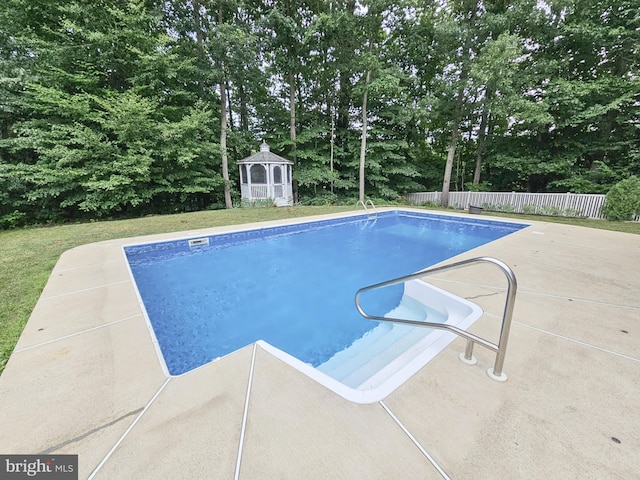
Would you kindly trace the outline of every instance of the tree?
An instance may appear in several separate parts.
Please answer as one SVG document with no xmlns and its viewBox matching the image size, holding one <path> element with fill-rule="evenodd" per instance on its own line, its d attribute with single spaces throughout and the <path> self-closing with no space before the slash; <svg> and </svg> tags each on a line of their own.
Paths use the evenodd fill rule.
<svg viewBox="0 0 640 480">
<path fill-rule="evenodd" d="M 364 1 L 252 0 L 107 0 L 103 2 L 6 0 L 0 7 L 0 221 L 3 225 L 232 206 L 238 173 L 233 161 L 247 156 L 259 140 L 267 139 L 274 151 L 293 159 L 296 193 L 302 201 L 331 201 L 369 197 L 392 199 L 412 190 L 442 188 L 444 204 L 450 189 L 489 187 L 500 190 L 604 192 L 621 179 L 640 174 L 640 80 L 636 0 L 528 0 Z"/>
<path fill-rule="evenodd" d="M 528 21 L 523 12 L 519 14 L 527 34 L 529 48 L 521 71 L 528 84 L 521 88 L 524 100 L 529 100 L 524 118 L 510 128 L 509 136 L 497 138 L 502 153 L 495 156 L 495 175 L 502 177 L 511 176 L 515 181 L 515 187 L 536 191 L 605 192 L 616 181 L 638 171 L 638 161 L 634 148 L 639 139 L 637 130 L 638 110 L 634 106 L 640 93 L 637 54 L 640 34 L 634 26 L 637 10 L 632 1 L 592 2 L 577 0 L 572 2 L 548 1 L 545 8 L 535 8 Z"/>
<path fill-rule="evenodd" d="M 640 177 L 632 176 L 615 184 L 609 191 L 606 196 L 606 201 L 603 207 L 603 212 L 608 220 L 621 221 L 630 221 L 636 216 L 640 215 Z"/>
<path fill-rule="evenodd" d="M 18 177 L 23 185 L 12 199 L 12 206 L 34 221 L 133 213 L 147 210 L 152 203 L 158 211 L 203 207 L 211 191 L 219 185 L 219 176 L 209 165 L 210 154 L 215 148 L 210 142 L 210 124 L 202 121 L 207 109 L 201 103 L 179 104 L 190 87 L 173 80 L 193 65 L 170 54 L 171 42 L 164 29 L 161 12 L 142 3 L 143 2 L 111 2 L 108 7 L 70 2 L 62 6 L 38 4 L 34 15 L 15 16 L 14 36 L 32 59 L 30 82 L 24 84 L 14 104 L 20 115 L 12 127 L 12 135 L 3 142 L 4 152 L 9 152 L 1 166 L 2 175 L 10 183 Z M 176 152 L 173 141 L 180 143 L 182 148 Z"/>
<path fill-rule="evenodd" d="M 368 69 L 365 75 L 363 99 L 362 100 L 362 121 L 361 144 L 359 163 L 359 201 L 364 202 L 365 194 L 365 161 L 366 151 L 367 129 L 367 103 L 368 89 L 371 76 L 371 71 Z"/>
<path fill-rule="evenodd" d="M 267 59 L 270 63 L 272 74 L 282 81 L 283 86 L 286 85 L 289 114 L 288 123 L 289 138 L 286 144 L 289 148 L 288 155 L 294 163 L 294 172 L 298 163 L 297 149 L 298 145 L 297 136 L 298 123 L 297 112 L 298 78 L 309 54 L 305 39 L 305 28 L 312 20 L 313 12 L 305 1 L 288 0 L 281 2 L 275 2 L 271 5 L 266 6 L 264 28 L 268 32 L 269 44 Z M 298 198 L 298 189 L 296 173 L 294 173 L 294 197 Z"/>
<path fill-rule="evenodd" d="M 449 41 L 442 44 L 447 51 L 450 47 L 454 53 L 443 65 L 443 80 L 449 83 L 449 91 L 455 92 L 452 102 L 454 108 L 450 111 L 451 119 L 451 132 L 448 147 L 442 186 L 441 204 L 447 207 L 451 178 L 451 174 L 457 146 L 465 99 L 468 92 L 467 83 L 471 61 L 475 54 L 472 49 L 476 43 L 475 33 L 476 18 L 480 13 L 478 0 L 464 0 L 451 3 L 451 11 L 444 10 L 446 16 L 440 27 L 444 38 L 449 37 Z"/>
</svg>

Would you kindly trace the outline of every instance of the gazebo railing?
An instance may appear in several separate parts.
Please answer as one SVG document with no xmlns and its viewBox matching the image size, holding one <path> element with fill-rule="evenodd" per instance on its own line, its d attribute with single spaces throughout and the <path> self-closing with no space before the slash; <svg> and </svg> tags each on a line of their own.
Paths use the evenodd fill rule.
<svg viewBox="0 0 640 480">
<path fill-rule="evenodd" d="M 244 183 L 240 185 L 242 198 L 250 200 L 258 200 L 270 198 L 277 199 L 283 198 L 287 199 L 292 197 L 292 189 L 290 185 L 282 184 L 275 185 L 259 184 L 248 184 Z"/>
<path fill-rule="evenodd" d="M 250 185 L 250 199 L 264 199 L 269 198 L 269 185 Z"/>
</svg>

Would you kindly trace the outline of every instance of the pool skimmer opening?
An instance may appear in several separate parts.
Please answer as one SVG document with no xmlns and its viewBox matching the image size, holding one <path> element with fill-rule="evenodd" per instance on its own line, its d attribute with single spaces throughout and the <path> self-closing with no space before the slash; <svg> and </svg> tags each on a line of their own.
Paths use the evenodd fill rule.
<svg viewBox="0 0 640 480">
<path fill-rule="evenodd" d="M 188 243 L 189 247 L 204 246 L 208 246 L 209 244 L 209 240 L 208 236 L 203 238 L 192 239 L 188 241 Z"/>
</svg>

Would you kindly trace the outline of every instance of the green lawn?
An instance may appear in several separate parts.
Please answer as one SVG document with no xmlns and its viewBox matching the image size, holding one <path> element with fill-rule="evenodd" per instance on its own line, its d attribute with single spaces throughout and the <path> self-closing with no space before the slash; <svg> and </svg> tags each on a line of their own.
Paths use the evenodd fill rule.
<svg viewBox="0 0 640 480">
<path fill-rule="evenodd" d="M 516 219 L 521 220 L 541 221 L 555 223 L 559 223 L 578 226 L 636 234 L 640 234 L 640 222 L 617 222 L 605 220 L 589 219 L 555 216 L 526 215 L 522 214 L 495 212 L 487 212 L 486 215 L 490 215 Z"/>
<path fill-rule="evenodd" d="M 0 371 L 1 373 L 57 260 L 64 251 L 84 244 L 113 239 L 203 228 L 340 212 L 354 210 L 352 206 L 331 207 L 301 207 L 234 209 L 148 217 L 137 219 L 99 222 L 38 228 L 31 228 L 0 232 L 0 292 Z M 553 221 L 582 226 L 607 229 L 640 234 L 640 223 L 616 222 L 564 218 L 498 214 L 523 220 Z"/>
</svg>

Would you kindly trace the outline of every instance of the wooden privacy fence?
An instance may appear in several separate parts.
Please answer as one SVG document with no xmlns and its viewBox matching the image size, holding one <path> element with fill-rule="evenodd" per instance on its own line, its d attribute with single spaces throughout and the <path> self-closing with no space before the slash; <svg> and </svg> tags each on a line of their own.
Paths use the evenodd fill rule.
<svg viewBox="0 0 640 480">
<path fill-rule="evenodd" d="M 603 219 L 601 208 L 605 200 L 605 195 L 601 194 L 546 193 L 498 192 L 465 192 L 449 192 L 449 205 L 461 209 L 466 209 L 470 206 L 477 206 L 489 210 L 519 213 L 551 215 Z M 441 203 L 441 192 L 422 192 L 406 194 L 407 203 L 416 205 L 428 202 Z M 640 221 L 640 217 L 636 217 L 634 221 Z"/>
</svg>

